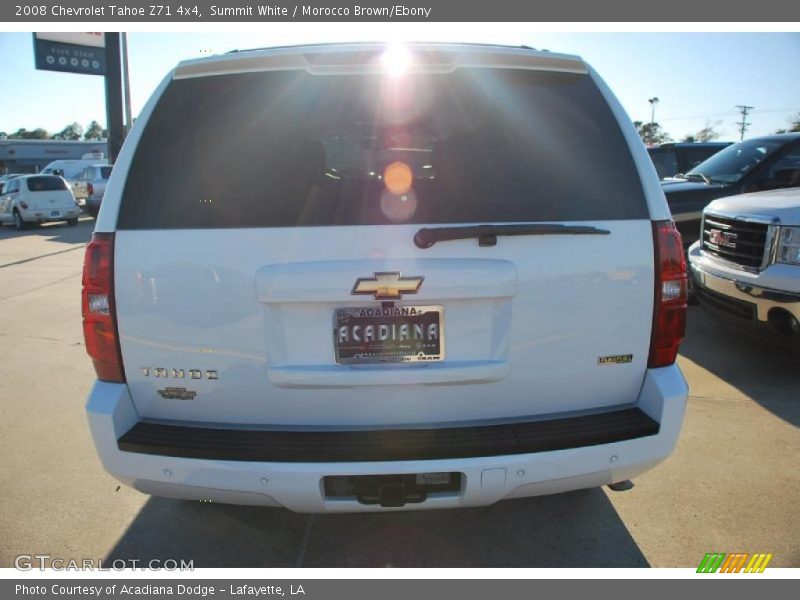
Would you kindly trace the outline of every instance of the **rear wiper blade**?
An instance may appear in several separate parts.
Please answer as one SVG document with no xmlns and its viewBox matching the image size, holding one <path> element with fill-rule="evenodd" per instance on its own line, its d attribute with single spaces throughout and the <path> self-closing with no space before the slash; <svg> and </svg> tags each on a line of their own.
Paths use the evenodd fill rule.
<svg viewBox="0 0 800 600">
<path fill-rule="evenodd" d="M 429 248 L 439 241 L 444 241 L 473 238 L 478 238 L 479 246 L 494 246 L 497 242 L 497 236 L 546 235 L 609 235 L 610 231 L 591 226 L 552 224 L 511 224 L 491 225 L 487 225 L 422 228 L 417 231 L 414 237 L 414 244 L 420 248 Z"/>
</svg>

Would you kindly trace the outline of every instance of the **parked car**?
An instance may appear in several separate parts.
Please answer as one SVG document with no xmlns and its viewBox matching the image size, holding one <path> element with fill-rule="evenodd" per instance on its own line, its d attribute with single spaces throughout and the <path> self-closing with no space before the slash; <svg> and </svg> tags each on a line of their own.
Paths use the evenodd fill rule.
<svg viewBox="0 0 800 600">
<path fill-rule="evenodd" d="M 738 331 L 753 333 L 774 342 L 800 350 L 800 187 L 727 197 L 714 201 L 703 211 L 702 238 L 692 245 L 689 256 L 695 293 L 703 308 Z"/>
<path fill-rule="evenodd" d="M 95 164 L 86 167 L 80 175 L 73 187 L 73 191 L 80 206 L 89 214 L 93 217 L 96 217 L 100 207 L 107 183 L 112 171 L 112 166 L 107 164 Z"/>
<path fill-rule="evenodd" d="M 51 175 L 25 175 L 10 180 L 4 193 L 0 198 L 0 223 L 13 223 L 17 229 L 23 229 L 31 225 L 52 221 L 66 221 L 71 227 L 78 224 L 79 210 L 71 191 L 63 178 Z"/>
<path fill-rule="evenodd" d="M 674 219 L 687 247 L 699 239 L 700 220 L 704 207 L 714 199 L 737 194 L 791 187 L 800 185 L 800 133 L 790 133 L 749 139 L 727 147 L 678 178 L 663 181 L 662 186 Z"/>
<path fill-rule="evenodd" d="M 97 164 L 108 164 L 107 159 L 101 154 L 89 153 L 81 159 L 61 159 L 53 161 L 47 165 L 40 173 L 60 176 L 65 178 L 69 184 L 76 198 L 80 198 L 80 192 L 76 187 L 85 168 Z"/>
<path fill-rule="evenodd" d="M 694 143 L 667 143 L 648 147 L 647 150 L 654 165 L 660 179 L 671 177 L 688 172 L 705 160 L 733 143 L 731 142 L 696 142 Z"/>
<path fill-rule="evenodd" d="M 249 51 L 180 63 L 156 90 L 127 137 L 105 195 L 84 265 L 83 308 L 86 345 L 98 378 L 86 403 L 91 433 L 103 465 L 116 479 L 146 493 L 177 498 L 284 507 L 303 512 L 388 510 L 486 505 L 509 498 L 620 483 L 654 467 L 673 451 L 682 423 L 688 391 L 675 359 L 685 329 L 687 274 L 681 242 L 643 145 L 620 103 L 580 57 L 498 46 L 443 44 L 390 47 L 360 43 Z M 228 151 L 218 132 L 236 142 L 237 152 Z"/>
</svg>

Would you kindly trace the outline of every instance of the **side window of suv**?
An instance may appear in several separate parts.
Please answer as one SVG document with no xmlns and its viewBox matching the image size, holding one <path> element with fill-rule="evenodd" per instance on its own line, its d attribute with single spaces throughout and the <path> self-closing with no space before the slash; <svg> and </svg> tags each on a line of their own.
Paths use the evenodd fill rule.
<svg viewBox="0 0 800 600">
<path fill-rule="evenodd" d="M 800 147 L 793 149 L 770 167 L 764 177 L 759 182 L 759 188 L 764 190 L 769 189 L 776 189 L 800 186 Z"/>
</svg>

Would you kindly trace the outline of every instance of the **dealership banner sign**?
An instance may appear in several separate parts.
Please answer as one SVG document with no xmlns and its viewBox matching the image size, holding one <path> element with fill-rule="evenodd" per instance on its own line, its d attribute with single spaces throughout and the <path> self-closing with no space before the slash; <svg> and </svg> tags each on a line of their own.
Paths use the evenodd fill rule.
<svg viewBox="0 0 800 600">
<path fill-rule="evenodd" d="M 64 32 L 60 33 L 50 32 L 34 33 L 34 47 L 35 65 L 36 69 L 98 75 L 104 75 L 106 66 L 105 37 L 102 32 Z"/>
<path fill-rule="evenodd" d="M 456 21 L 526 22 L 784 22 L 800 21 L 800 3 L 781 0 L 761 0 L 756 3 L 739 0 L 671 0 L 667 2 L 643 2 L 639 0 L 561 0 L 557 2 L 510 0 L 321 0 L 192 0 L 176 2 L 169 0 L 131 0 L 111 3 L 98 0 L 40 0 L 28 3 L 18 0 L 13 3 L 0 3 L 0 20 L 14 22 L 236 22 L 336 21 L 431 22 Z"/>
</svg>

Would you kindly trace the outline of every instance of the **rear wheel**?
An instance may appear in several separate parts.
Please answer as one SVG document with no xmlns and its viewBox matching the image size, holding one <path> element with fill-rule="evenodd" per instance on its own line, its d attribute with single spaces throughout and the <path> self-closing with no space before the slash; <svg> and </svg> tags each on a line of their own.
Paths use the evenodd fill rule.
<svg viewBox="0 0 800 600">
<path fill-rule="evenodd" d="M 23 220 L 20 214 L 17 210 L 14 210 L 13 215 L 13 219 L 14 225 L 17 230 L 21 230 L 26 229 L 28 224 Z"/>
<path fill-rule="evenodd" d="M 67 219 L 67 224 L 70 226 L 77 226 L 78 222 L 78 218 Z"/>
<path fill-rule="evenodd" d="M 92 218 L 96 219 L 99 211 L 99 209 L 95 207 L 88 207 L 87 206 L 86 211 Z"/>
</svg>

